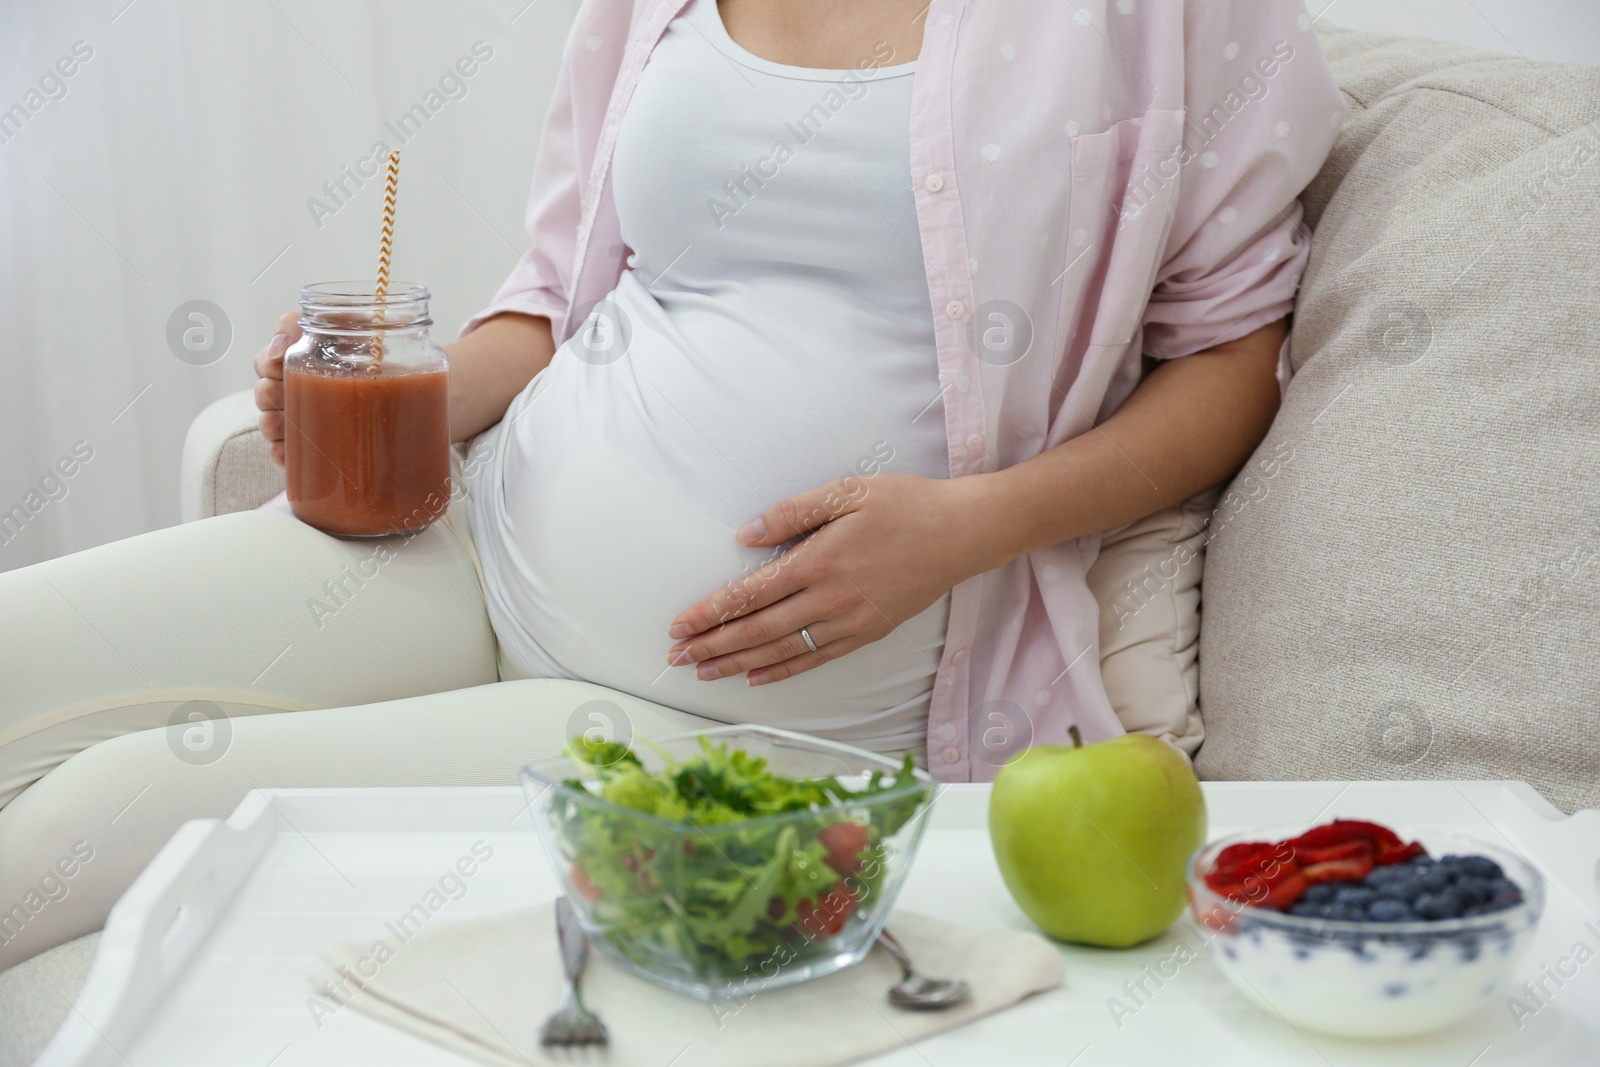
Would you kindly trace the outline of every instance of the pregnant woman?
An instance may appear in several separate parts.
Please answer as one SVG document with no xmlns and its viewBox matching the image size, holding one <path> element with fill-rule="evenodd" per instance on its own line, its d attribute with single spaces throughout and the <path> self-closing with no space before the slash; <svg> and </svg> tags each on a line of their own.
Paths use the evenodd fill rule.
<svg viewBox="0 0 1600 1067">
<path fill-rule="evenodd" d="M 1327 155 L 1345 109 L 1299 1 L 1031 0 L 587 0 L 575 20 L 540 143 L 527 219 L 532 244 L 494 300 L 450 347 L 452 433 L 468 450 L 457 481 L 467 491 L 445 522 L 388 552 L 329 538 L 272 509 L 204 520 L 0 577 L 1 617 L 40 620 L 5 641 L 6 678 L 19 680 L 0 725 L 0 899 L 10 901 L 80 837 L 96 849 L 71 899 L 0 945 L 0 963 L 87 928 L 181 817 L 225 813 L 250 786 L 498 780 L 525 755 L 519 722 L 555 736 L 569 712 L 526 703 L 499 720 L 444 692 L 498 679 L 559 678 L 590 682 L 709 720 L 765 722 L 921 759 L 944 780 L 984 780 L 1017 747 L 1062 740 L 1073 723 L 1092 741 L 1124 731 L 1100 671 L 1102 612 L 1088 578 L 1104 532 L 1172 507 L 1228 479 L 1266 434 L 1286 379 L 1285 320 L 1310 249 L 1296 199 Z M 300 334 L 291 314 L 256 360 L 262 431 L 283 458 L 282 355 Z M 166 726 L 188 701 L 222 709 L 195 728 L 230 731 L 221 758 L 190 757 Z M 338 607 L 308 616 L 302 602 L 322 589 Z M 82 789 L 45 774 L 70 756 Z"/>
</svg>

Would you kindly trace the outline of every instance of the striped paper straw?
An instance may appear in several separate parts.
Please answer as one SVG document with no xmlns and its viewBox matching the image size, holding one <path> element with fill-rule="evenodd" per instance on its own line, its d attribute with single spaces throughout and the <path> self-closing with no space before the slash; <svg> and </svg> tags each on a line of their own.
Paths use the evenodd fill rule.
<svg viewBox="0 0 1600 1067">
<path fill-rule="evenodd" d="M 394 149 L 388 157 L 378 269 L 375 293 L 379 299 L 374 320 L 380 325 L 384 321 L 386 309 L 383 299 L 388 294 L 397 193 L 400 152 Z M 376 374 L 381 367 L 383 355 L 383 341 L 381 330 L 376 341 L 376 358 L 368 370 Z"/>
</svg>

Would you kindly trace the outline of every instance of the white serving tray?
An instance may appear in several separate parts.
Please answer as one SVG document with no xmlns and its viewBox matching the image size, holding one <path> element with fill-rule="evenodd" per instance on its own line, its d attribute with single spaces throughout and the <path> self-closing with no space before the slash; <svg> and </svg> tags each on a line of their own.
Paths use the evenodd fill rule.
<svg viewBox="0 0 1600 1067">
<path fill-rule="evenodd" d="M 558 891 L 517 788 L 270 790 L 251 793 L 230 819 L 193 821 L 179 831 L 113 909 L 87 982 L 68 1021 L 38 1062 L 38 1067 L 301 1067 L 366 1064 L 458 1066 L 471 1062 L 349 1010 L 314 1018 L 306 978 L 327 943 L 382 938 L 408 912 L 414 923 L 443 923 L 549 900 Z M 1090 1067 L 1100 1064 L 1363 1065 L 1594 1067 L 1600 1059 L 1600 863 L 1600 810 L 1565 818 L 1523 783 L 1206 783 L 1213 836 L 1274 824 L 1306 824 L 1335 816 L 1380 819 L 1407 833 L 1443 828 L 1480 836 L 1523 853 L 1550 879 L 1549 900 L 1539 934 L 1517 977 L 1545 987 L 1534 1012 L 1516 1020 L 1508 1002 L 1441 1034 L 1402 1042 L 1360 1043 L 1305 1033 L 1242 1000 L 1204 956 L 1176 967 L 1180 938 L 1199 948 L 1201 936 L 1186 917 L 1155 942 L 1128 951 L 1064 947 L 1066 986 L 1008 1011 L 873 1060 L 875 1067 L 936 1067 L 997 1064 Z M 972 927 L 1030 928 L 1002 885 L 986 834 L 988 786 L 944 788 L 900 905 Z M 466 855 L 471 877 L 446 877 Z M 530 1004 L 530 1026 L 543 1013 Z"/>
</svg>

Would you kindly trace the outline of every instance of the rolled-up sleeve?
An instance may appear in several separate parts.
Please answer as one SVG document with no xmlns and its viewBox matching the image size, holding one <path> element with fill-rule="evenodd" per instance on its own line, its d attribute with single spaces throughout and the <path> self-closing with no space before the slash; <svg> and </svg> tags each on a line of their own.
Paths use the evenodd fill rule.
<svg viewBox="0 0 1600 1067">
<path fill-rule="evenodd" d="M 1347 110 L 1301 0 L 1207 0 L 1186 5 L 1185 50 L 1185 136 L 1178 197 L 1162 262 L 1144 318 L 1144 353 L 1159 360 L 1181 357 L 1245 335 L 1288 314 L 1311 248 L 1298 197 L 1326 160 Z"/>
</svg>

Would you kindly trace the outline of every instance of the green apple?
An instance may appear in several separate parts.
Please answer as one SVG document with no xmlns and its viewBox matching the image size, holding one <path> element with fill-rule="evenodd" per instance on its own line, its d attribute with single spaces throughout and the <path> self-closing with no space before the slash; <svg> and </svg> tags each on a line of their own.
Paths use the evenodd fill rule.
<svg viewBox="0 0 1600 1067">
<path fill-rule="evenodd" d="M 999 772 L 990 797 L 989 822 L 992 844 L 1004 882 L 1024 913 L 1050 936 L 1060 940 L 1110 947 L 1127 947 L 1148 940 L 1166 929 L 1186 905 L 1185 868 L 1188 857 L 1204 843 L 1208 823 L 1199 781 L 1182 755 L 1161 741 L 1145 735 L 1129 735 L 1082 747 L 1076 727 L 1070 729 L 1074 745 L 1036 746 L 1015 755 Z"/>
</svg>

